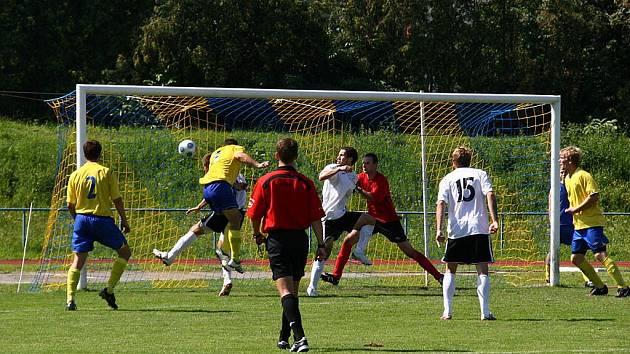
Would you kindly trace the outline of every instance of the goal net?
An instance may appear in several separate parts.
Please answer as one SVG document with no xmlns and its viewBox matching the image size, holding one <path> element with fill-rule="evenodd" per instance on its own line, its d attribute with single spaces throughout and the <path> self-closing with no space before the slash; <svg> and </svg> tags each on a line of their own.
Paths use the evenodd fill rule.
<svg viewBox="0 0 630 354">
<path fill-rule="evenodd" d="M 315 181 L 321 193 L 321 186 L 316 177 L 324 166 L 334 161 L 341 146 L 354 146 L 361 155 L 372 151 L 379 156 L 379 169 L 389 180 L 393 199 L 411 244 L 438 265 L 444 251 L 435 244 L 435 210 L 438 182 L 452 169 L 450 157 L 455 146 L 466 145 L 474 149 L 472 166 L 486 170 L 491 178 L 497 195 L 501 229 L 491 238 L 496 261 L 492 268 L 494 285 L 544 285 L 543 260 L 550 247 L 550 222 L 546 210 L 555 170 L 551 158 L 559 106 L 557 96 L 529 96 L 317 91 L 182 88 L 162 87 L 79 85 L 77 91 L 49 102 L 65 132 L 59 146 L 63 153 L 60 158 L 39 270 L 32 286 L 33 290 L 64 287 L 67 271 L 72 259 L 70 244 L 73 222 L 65 208 L 67 179 L 81 162 L 77 144 L 88 138 L 99 140 L 103 146 L 102 164 L 117 172 L 132 232 L 126 235 L 133 255 L 119 288 L 169 288 L 176 287 L 220 289 L 222 281 L 220 263 L 214 255 L 218 234 L 206 234 L 184 251 L 170 267 L 166 267 L 151 254 L 153 248 L 168 250 L 199 218 L 201 214 L 185 216 L 184 211 L 198 203 L 203 193 L 197 179 L 203 175 L 201 159 L 205 153 L 212 152 L 228 137 L 233 137 L 258 161 L 273 160 L 276 140 L 290 135 L 300 143 L 298 170 Z M 375 263 L 368 267 L 351 261 L 346 268 L 341 289 L 366 286 L 397 287 L 438 286 L 437 282 L 427 278 L 422 268 L 383 236 L 377 234 L 369 243 L 367 254 Z M 242 229 L 244 274 L 233 274 L 238 286 L 271 281 L 266 254 L 260 252 L 251 238 L 251 228 L 246 218 Z M 114 252 L 97 244 L 86 265 L 89 285 L 107 282 Z M 192 158 L 177 154 L 178 142 L 190 138 L 197 143 L 197 152 Z M 270 170 L 257 170 L 245 167 L 241 170 L 251 188 L 259 177 Z M 356 194 L 350 201 L 349 211 L 367 210 L 365 200 Z M 327 267 L 331 267 L 341 244 L 337 241 Z M 311 259 L 316 241 L 311 237 Z M 330 286 L 321 284 L 323 293 Z"/>
</svg>

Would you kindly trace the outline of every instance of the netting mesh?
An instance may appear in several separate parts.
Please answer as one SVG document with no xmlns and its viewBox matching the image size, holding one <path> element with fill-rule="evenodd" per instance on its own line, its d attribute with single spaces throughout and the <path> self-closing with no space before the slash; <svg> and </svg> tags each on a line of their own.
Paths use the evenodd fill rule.
<svg viewBox="0 0 630 354">
<path fill-rule="evenodd" d="M 350 101 L 276 98 L 259 99 L 163 96 L 113 96 L 87 95 L 88 139 L 98 139 L 103 145 L 102 163 L 119 174 L 120 184 L 132 231 L 127 237 L 133 253 L 131 262 L 119 287 L 200 287 L 221 288 L 220 263 L 213 257 L 217 234 L 205 235 L 180 255 L 173 265 L 165 267 L 151 255 L 152 248 L 169 249 L 200 216 L 184 216 L 184 210 L 199 203 L 203 191 L 197 181 L 202 174 L 201 157 L 217 148 L 226 137 L 235 137 L 250 156 L 259 161 L 273 160 L 275 143 L 280 137 L 291 136 L 300 143 L 299 171 L 315 180 L 322 167 L 334 161 L 340 146 L 354 146 L 361 155 L 371 151 L 379 155 L 379 170 L 388 177 L 394 201 L 412 245 L 435 261 L 441 258 L 443 250 L 434 245 L 434 214 L 439 180 L 451 170 L 450 155 L 455 147 L 466 144 L 474 149 L 473 166 L 488 171 L 496 191 L 500 216 L 500 232 L 493 237 L 495 284 L 541 284 L 544 278 L 540 261 L 548 249 L 549 224 L 545 213 L 549 188 L 550 123 L 550 105 L 393 101 Z M 67 134 L 60 140 L 64 153 L 59 164 L 40 267 L 32 289 L 65 287 L 66 272 L 71 262 L 72 219 L 64 209 L 67 179 L 76 168 L 76 148 L 74 140 L 75 94 L 71 94 L 48 102 Z M 424 286 L 426 281 L 421 268 L 384 237 L 376 236 L 370 242 L 366 253 L 375 263 L 370 267 L 350 262 L 344 274 L 346 286 Z M 270 274 L 265 257 L 250 239 L 251 229 L 247 220 L 243 226 L 243 263 L 246 273 L 234 277 L 241 287 L 255 281 L 270 281 Z M 98 244 L 88 263 L 89 283 L 106 283 L 114 252 Z M 425 144 L 428 231 L 429 241 L 425 250 L 423 209 L 422 140 Z M 177 154 L 177 144 L 184 139 L 194 139 L 198 149 L 193 159 Z M 242 172 L 251 187 L 265 171 L 243 168 Z M 356 194 L 349 204 L 349 210 L 367 210 L 365 201 Z M 338 244 L 333 249 L 331 259 L 338 253 Z"/>
</svg>

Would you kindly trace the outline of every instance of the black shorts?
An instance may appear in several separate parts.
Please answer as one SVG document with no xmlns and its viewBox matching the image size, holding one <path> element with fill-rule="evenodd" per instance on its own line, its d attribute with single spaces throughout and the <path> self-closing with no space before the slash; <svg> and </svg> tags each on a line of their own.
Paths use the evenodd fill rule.
<svg viewBox="0 0 630 354">
<path fill-rule="evenodd" d="M 327 220 L 323 223 L 324 241 L 331 239 L 335 241 L 338 240 L 341 235 L 344 231 L 349 232 L 353 230 L 356 223 L 363 213 L 358 212 L 346 212 L 344 215 L 337 219 L 331 220 Z"/>
<path fill-rule="evenodd" d="M 204 229 L 213 231 L 219 233 L 223 232 L 228 223 L 228 219 L 224 214 L 220 213 L 212 212 L 204 217 L 200 220 L 200 224 Z M 242 226 L 245 216 L 246 211 L 242 209 L 238 209 L 240 210 L 242 216 L 240 226 Z"/>
<path fill-rule="evenodd" d="M 400 220 L 384 223 L 377 221 L 375 225 L 373 233 L 379 233 L 383 235 L 393 243 L 400 243 L 408 240 Z"/>
<path fill-rule="evenodd" d="M 478 234 L 455 239 L 448 239 L 445 253 L 442 261 L 448 263 L 473 264 L 486 262 L 489 263 L 494 262 L 492 251 L 490 235 Z"/>
<path fill-rule="evenodd" d="M 280 278 L 287 277 L 292 277 L 294 281 L 303 278 L 307 259 L 309 244 L 308 236 L 304 230 L 273 230 L 268 232 L 269 236 L 266 239 L 266 247 L 272 272 L 272 277 L 274 281 Z"/>
</svg>

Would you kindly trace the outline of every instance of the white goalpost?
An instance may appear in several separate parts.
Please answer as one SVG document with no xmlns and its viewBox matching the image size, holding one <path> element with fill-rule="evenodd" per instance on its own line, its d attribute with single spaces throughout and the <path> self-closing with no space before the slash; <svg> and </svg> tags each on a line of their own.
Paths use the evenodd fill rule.
<svg viewBox="0 0 630 354">
<path fill-rule="evenodd" d="M 550 195 L 549 221 L 510 220 L 507 231 L 519 229 L 497 242 L 508 242 L 520 237 L 512 249 L 506 249 L 504 255 L 516 264 L 521 260 L 533 261 L 540 251 L 530 251 L 545 236 L 537 234 L 545 232 L 550 235 L 547 250 L 551 257 L 550 286 L 559 286 L 559 197 L 560 95 L 538 95 L 387 92 L 218 88 L 78 84 L 74 95 L 58 101 L 56 111 L 59 116 L 74 114 L 75 129 L 74 152 L 77 169 L 85 163 L 81 148 L 88 137 L 88 123 L 108 108 L 107 118 L 124 117 L 132 108 L 137 116 L 159 120 L 179 138 L 194 136 L 202 140 L 200 130 L 223 132 L 238 131 L 262 155 L 270 153 L 261 145 L 274 137 L 257 138 L 254 132 L 272 131 L 276 134 L 298 134 L 303 142 L 306 167 L 314 169 L 323 164 L 339 143 L 349 141 L 362 147 L 361 153 L 381 147 L 388 149 L 392 157 L 411 154 L 417 157 L 419 167 L 417 173 L 411 164 L 395 166 L 392 161 L 391 171 L 410 168 L 397 184 L 419 192 L 400 191 L 396 196 L 396 205 L 399 211 L 411 208 L 422 220 L 412 226 L 420 247 L 429 258 L 433 258 L 430 231 L 436 180 L 449 166 L 444 163 L 445 155 L 450 154 L 453 145 L 472 141 L 482 150 L 491 145 L 481 156 L 491 168 L 493 161 L 505 162 L 502 170 L 495 173 L 506 196 L 505 215 L 519 215 L 527 211 L 539 211 Z M 369 269 L 355 268 L 359 280 L 378 273 L 413 275 L 418 269 L 407 270 L 408 264 L 397 258 L 389 258 L 390 252 L 386 241 L 371 246 L 383 259 L 379 266 Z M 525 196 L 535 202 L 538 210 L 527 210 L 518 189 L 514 187 L 509 173 L 515 164 L 527 165 L 532 145 L 539 155 L 536 167 L 517 167 L 514 173 L 531 174 L 540 183 L 527 187 L 538 194 Z M 101 105 L 98 111 L 89 107 L 94 97 L 118 97 L 115 101 Z M 501 137 L 507 140 L 513 156 L 507 162 L 497 155 L 503 144 Z M 380 137 L 401 140 L 386 146 L 371 144 L 370 140 Z M 127 175 L 141 180 L 140 174 L 123 161 Z M 212 137 L 198 145 L 210 149 L 218 138 Z M 146 208 L 141 201 L 128 204 L 130 210 Z M 352 204 L 360 209 L 363 205 L 360 200 L 354 200 Z M 248 180 L 254 183 L 257 175 L 249 173 Z M 80 287 L 88 284 L 83 272 Z M 417 186 L 404 185 L 415 178 Z M 49 238 L 54 239 L 55 228 L 51 227 Z M 529 256 L 519 257 L 519 252 L 530 252 Z M 190 255 L 189 259 L 206 257 L 201 255 Z M 166 216 L 160 223 L 171 222 Z M 143 239 L 141 247 L 146 247 L 147 241 Z M 50 220 L 60 218 L 56 213 Z M 64 178 L 58 178 L 61 187 Z M 163 239 L 150 242 L 167 242 Z"/>
</svg>

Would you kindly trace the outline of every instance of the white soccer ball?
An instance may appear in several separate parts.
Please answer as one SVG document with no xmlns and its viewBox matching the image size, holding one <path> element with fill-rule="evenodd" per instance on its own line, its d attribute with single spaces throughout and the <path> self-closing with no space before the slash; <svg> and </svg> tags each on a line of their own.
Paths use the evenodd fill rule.
<svg viewBox="0 0 630 354">
<path fill-rule="evenodd" d="M 196 150 L 196 146 L 195 142 L 189 139 L 187 139 L 180 142 L 178 148 L 178 152 L 183 155 L 190 157 L 193 156 Z"/>
</svg>

